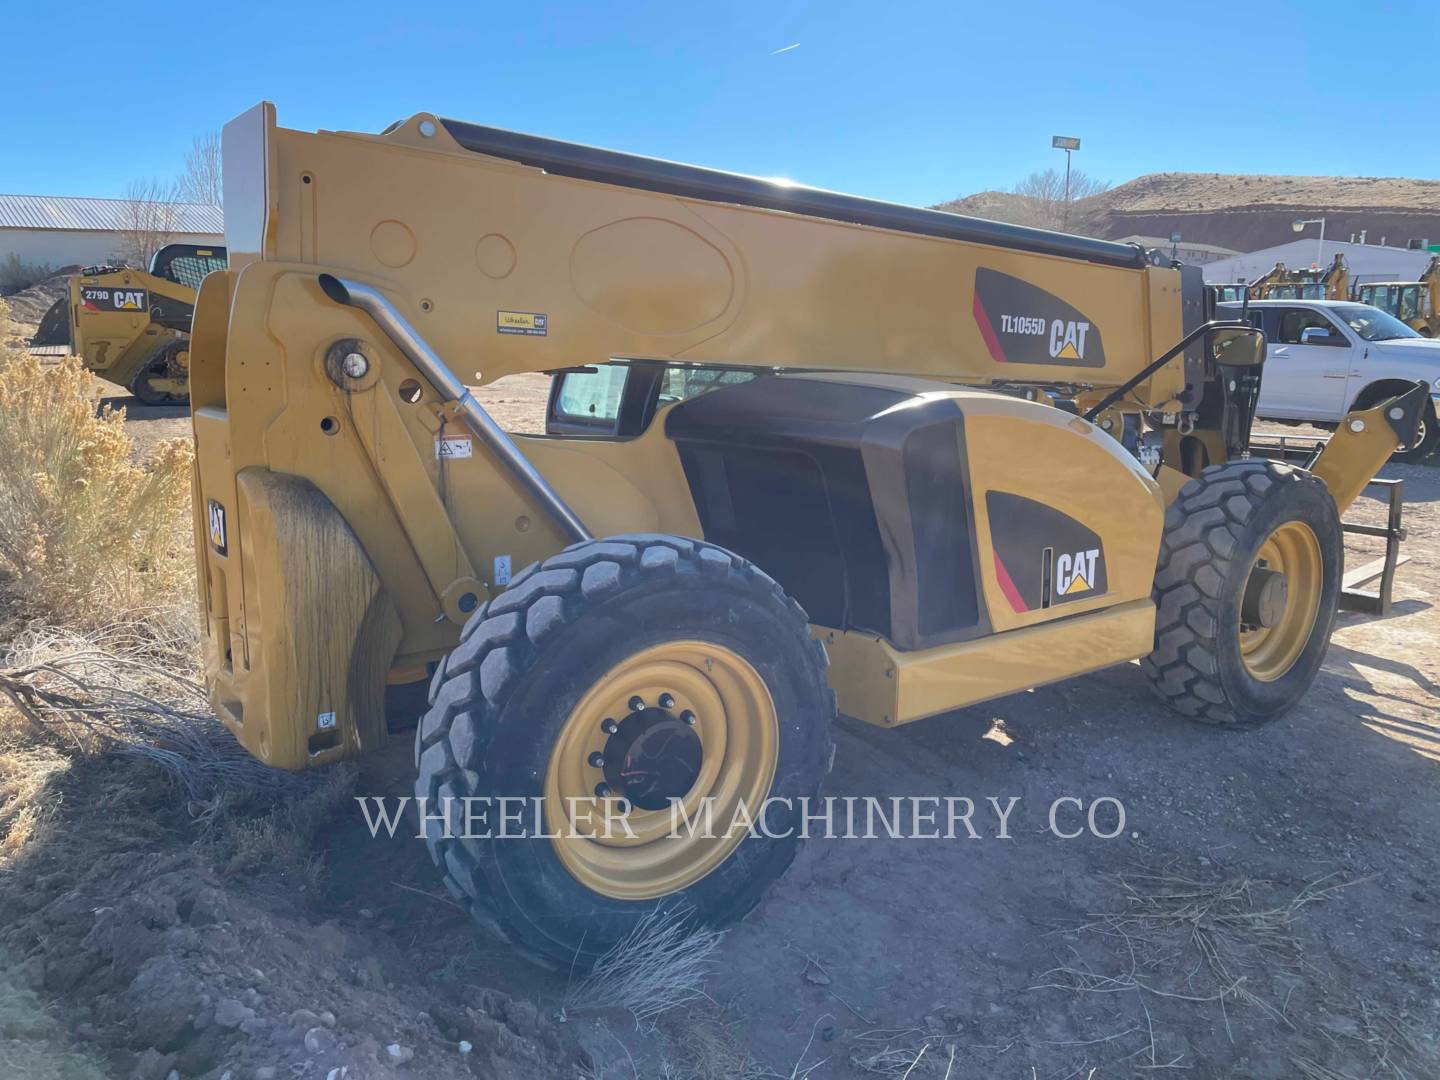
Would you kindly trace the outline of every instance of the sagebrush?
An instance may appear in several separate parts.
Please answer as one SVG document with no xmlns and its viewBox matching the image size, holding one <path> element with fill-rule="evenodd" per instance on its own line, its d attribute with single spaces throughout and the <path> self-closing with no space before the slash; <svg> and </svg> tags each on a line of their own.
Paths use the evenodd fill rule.
<svg viewBox="0 0 1440 1080">
<path fill-rule="evenodd" d="M 74 359 L 50 365 L 0 345 L 0 585 L 29 608 L 48 612 L 65 625 L 83 627 L 113 623 L 118 616 L 155 609 L 189 610 L 193 593 L 193 558 L 189 533 L 191 449 L 180 439 L 160 444 L 147 462 L 134 461 L 132 442 L 123 429 L 124 413 L 96 411 L 94 380 Z"/>
</svg>

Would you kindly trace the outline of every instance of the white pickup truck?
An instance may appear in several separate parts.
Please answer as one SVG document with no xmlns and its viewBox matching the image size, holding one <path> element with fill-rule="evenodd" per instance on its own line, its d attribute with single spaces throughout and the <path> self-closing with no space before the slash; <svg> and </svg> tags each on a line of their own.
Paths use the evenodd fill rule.
<svg viewBox="0 0 1440 1080">
<path fill-rule="evenodd" d="M 1216 305 L 1219 318 L 1244 318 L 1265 332 L 1268 345 L 1256 415 L 1265 419 L 1333 427 L 1349 410 L 1368 407 L 1423 380 L 1431 389 L 1431 403 L 1423 414 L 1415 442 L 1398 450 L 1393 460 L 1417 461 L 1432 453 L 1440 436 L 1435 410 L 1440 398 L 1440 340 L 1426 338 L 1379 308 L 1354 302 L 1313 300 L 1260 300 L 1247 304 L 1227 302 Z"/>
</svg>

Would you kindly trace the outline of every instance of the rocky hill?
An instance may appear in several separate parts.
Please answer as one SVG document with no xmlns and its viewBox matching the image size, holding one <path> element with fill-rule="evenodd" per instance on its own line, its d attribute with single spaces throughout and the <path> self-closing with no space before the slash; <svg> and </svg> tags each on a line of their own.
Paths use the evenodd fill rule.
<svg viewBox="0 0 1440 1080">
<path fill-rule="evenodd" d="M 1143 176 L 1072 206 L 1070 229 L 1111 239 L 1131 235 L 1167 236 L 1177 230 L 1188 239 L 1249 251 L 1293 240 L 1291 224 L 1296 217 L 1326 217 L 1328 238 L 1345 239 L 1364 230 L 1369 242 L 1404 246 L 1409 239 L 1440 242 L 1440 181 L 1397 178 L 1274 176 L 1206 173 L 1160 173 Z M 940 209 L 1026 224 L 1047 224 L 1047 208 L 1026 197 L 1002 192 L 984 192 L 939 205 Z"/>
</svg>

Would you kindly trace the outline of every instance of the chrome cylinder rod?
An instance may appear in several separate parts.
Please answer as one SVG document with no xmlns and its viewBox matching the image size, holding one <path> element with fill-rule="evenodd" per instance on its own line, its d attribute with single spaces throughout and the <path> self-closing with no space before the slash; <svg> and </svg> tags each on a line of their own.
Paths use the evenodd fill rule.
<svg viewBox="0 0 1440 1080">
<path fill-rule="evenodd" d="M 518 482 L 556 522 L 572 543 L 594 538 L 581 520 L 523 453 L 519 447 L 479 403 L 468 389 L 383 294 L 370 285 L 321 273 L 319 283 L 326 296 L 337 303 L 357 308 L 368 314 L 386 337 L 411 361 L 446 400 L 458 403 L 468 425 L 485 446 L 496 456 Z"/>
</svg>

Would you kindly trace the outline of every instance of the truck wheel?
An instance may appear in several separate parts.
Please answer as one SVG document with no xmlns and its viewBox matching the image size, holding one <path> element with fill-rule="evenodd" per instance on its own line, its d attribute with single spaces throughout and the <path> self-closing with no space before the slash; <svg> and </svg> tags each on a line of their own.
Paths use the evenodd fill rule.
<svg viewBox="0 0 1440 1080">
<path fill-rule="evenodd" d="M 1417 463 L 1427 458 L 1435 451 L 1437 441 L 1440 437 L 1440 430 L 1437 426 L 1434 404 L 1428 401 L 1422 409 L 1414 441 L 1408 446 L 1400 447 L 1391 457 L 1391 462 L 1406 463 Z"/>
<path fill-rule="evenodd" d="M 1167 512 L 1154 588 L 1157 616 L 1154 652 L 1140 662 L 1156 693 L 1179 712 L 1198 721 L 1221 726 L 1255 726 L 1277 717 L 1302 697 L 1315 678 L 1327 649 L 1337 607 L 1343 559 L 1341 527 L 1335 505 L 1323 482 L 1309 472 L 1275 462 L 1255 460 L 1214 466 L 1186 484 Z"/>
<path fill-rule="evenodd" d="M 804 611 L 756 566 L 714 545 L 673 536 L 630 535 L 578 544 L 520 573 L 505 592 L 478 610 L 432 678 L 429 709 L 417 732 L 417 795 L 425 799 L 427 845 L 451 890 L 481 926 L 541 959 L 583 969 L 602 955 L 648 914 L 662 908 L 707 926 L 741 918 L 790 864 L 797 850 L 804 798 L 815 799 L 830 760 L 835 699 L 825 680 L 825 649 L 811 637 Z M 696 827 L 672 829 L 672 797 Z M 702 827 L 707 799 L 714 828 Z M 465 827 L 466 798 L 476 819 Z"/>
</svg>

